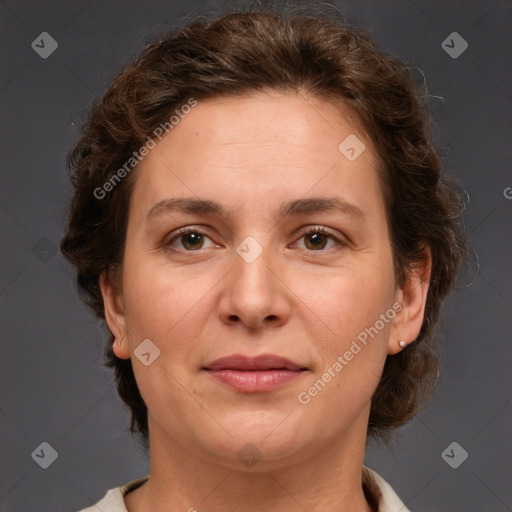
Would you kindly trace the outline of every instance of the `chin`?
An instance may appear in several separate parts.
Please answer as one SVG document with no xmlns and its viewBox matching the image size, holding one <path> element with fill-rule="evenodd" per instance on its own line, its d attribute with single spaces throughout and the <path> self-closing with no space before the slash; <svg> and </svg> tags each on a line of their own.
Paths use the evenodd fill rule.
<svg viewBox="0 0 512 512">
<path fill-rule="evenodd" d="M 259 442 L 267 441 L 273 436 L 281 435 L 288 431 L 290 436 L 293 436 L 294 424 L 296 419 L 294 414 L 288 415 L 291 409 L 279 408 L 279 410 L 273 409 L 266 410 L 258 408 L 257 410 L 249 411 L 238 411 L 230 415 L 225 416 L 221 423 L 232 436 L 235 439 L 255 440 Z"/>
<path fill-rule="evenodd" d="M 256 411 L 252 412 L 240 412 L 230 417 L 225 417 L 219 421 L 231 435 L 224 433 L 218 440 L 211 439 L 210 448 L 224 457 L 229 453 L 228 457 L 237 459 L 236 465 L 240 470 L 239 461 L 243 463 L 245 458 L 257 460 L 257 464 L 247 464 L 250 470 L 258 464 L 260 470 L 266 466 L 265 462 L 276 461 L 293 456 L 303 444 L 308 444 L 304 438 L 306 431 L 303 425 L 299 427 L 294 420 L 294 415 L 281 412 Z M 301 432 L 300 437 L 297 432 Z"/>
</svg>

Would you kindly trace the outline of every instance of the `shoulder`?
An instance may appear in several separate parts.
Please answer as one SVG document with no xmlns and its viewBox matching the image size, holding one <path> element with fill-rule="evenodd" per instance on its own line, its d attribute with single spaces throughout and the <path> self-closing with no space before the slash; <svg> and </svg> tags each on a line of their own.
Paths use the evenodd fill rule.
<svg viewBox="0 0 512 512">
<path fill-rule="evenodd" d="M 363 485 L 365 489 L 372 497 L 376 504 L 378 502 L 378 512 L 411 512 L 405 505 L 395 492 L 388 482 L 385 481 L 379 474 L 368 467 L 364 466 L 363 469 Z"/>
<path fill-rule="evenodd" d="M 98 512 L 99 509 L 103 512 L 127 512 L 124 500 L 124 495 L 138 487 L 148 480 L 149 476 L 148 476 L 129 482 L 125 485 L 108 490 L 104 497 L 93 505 L 78 512 Z"/>
</svg>

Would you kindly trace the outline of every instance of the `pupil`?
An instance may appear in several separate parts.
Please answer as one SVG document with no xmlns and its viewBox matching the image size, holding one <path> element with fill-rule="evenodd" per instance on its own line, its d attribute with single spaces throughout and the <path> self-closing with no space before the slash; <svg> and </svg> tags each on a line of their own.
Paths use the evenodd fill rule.
<svg viewBox="0 0 512 512">
<path fill-rule="evenodd" d="M 192 246 L 199 244 L 201 241 L 201 235 L 197 233 L 189 233 L 185 235 L 185 246 L 189 245 Z"/>
<path fill-rule="evenodd" d="M 312 245 L 315 247 L 322 245 L 323 247 L 325 240 L 323 240 L 324 235 L 319 233 L 314 233 L 316 234 L 309 235 L 308 239 L 309 239 L 310 243 L 312 240 Z"/>
</svg>

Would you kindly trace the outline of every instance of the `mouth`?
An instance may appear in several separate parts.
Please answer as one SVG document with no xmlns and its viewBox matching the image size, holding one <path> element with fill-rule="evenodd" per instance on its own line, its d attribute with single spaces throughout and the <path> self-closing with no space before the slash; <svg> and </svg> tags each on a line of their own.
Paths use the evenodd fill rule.
<svg viewBox="0 0 512 512">
<path fill-rule="evenodd" d="M 241 355 L 235 355 L 218 359 L 206 365 L 203 369 L 219 382 L 240 392 L 251 393 L 270 391 L 275 389 L 298 378 L 305 373 L 308 369 L 286 358 L 270 354 L 253 357 L 249 357 Z"/>
</svg>

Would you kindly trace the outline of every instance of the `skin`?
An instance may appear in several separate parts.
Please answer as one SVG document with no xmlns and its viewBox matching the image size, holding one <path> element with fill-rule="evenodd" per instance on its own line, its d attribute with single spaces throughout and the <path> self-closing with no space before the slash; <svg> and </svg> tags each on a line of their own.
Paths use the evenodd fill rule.
<svg viewBox="0 0 512 512">
<path fill-rule="evenodd" d="M 202 100 L 138 165 L 130 204 L 124 260 L 119 281 L 101 276 L 106 319 L 115 336 L 114 351 L 119 358 L 131 358 L 137 383 L 149 410 L 151 480 L 124 498 L 129 512 L 182 510 L 215 511 L 280 511 L 367 512 L 371 510 L 363 495 L 361 479 L 371 398 L 379 380 L 386 357 L 400 352 L 399 340 L 414 341 L 422 323 L 430 273 L 430 257 L 409 277 L 403 288 L 396 287 L 383 197 L 370 140 L 358 127 L 354 117 L 324 101 L 303 95 L 273 91 L 235 98 Z M 298 378 L 270 392 L 247 394 L 228 388 L 202 369 L 210 361 L 233 354 L 257 355 L 270 353 L 284 356 L 307 368 Z M 298 401 L 298 394 L 311 387 L 363 331 L 398 303 L 403 309 L 305 406 Z M 273 214 L 284 202 L 301 198 L 335 196 L 355 205 L 363 212 L 362 218 L 337 211 L 309 212 L 276 220 Z M 227 217 L 169 211 L 146 219 L 153 204 L 170 197 L 199 197 L 223 203 Z M 337 148 L 349 134 L 355 134 L 367 147 L 355 161 L 349 161 Z M 256 260 L 248 264 L 234 249 L 250 235 L 264 250 Z M 144 339 L 149 339 L 160 349 L 160 356 L 146 367 L 133 353 Z M 263 457 L 249 468 L 236 455 L 249 442 Z M 177 228 L 193 226 L 206 235 L 201 242 L 186 236 L 172 237 Z M 343 242 L 341 246 L 330 235 L 314 235 L 317 226 L 325 227 Z M 309 236 L 298 230 L 311 227 Z"/>
</svg>

